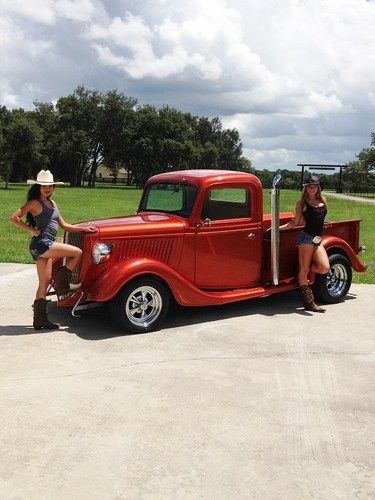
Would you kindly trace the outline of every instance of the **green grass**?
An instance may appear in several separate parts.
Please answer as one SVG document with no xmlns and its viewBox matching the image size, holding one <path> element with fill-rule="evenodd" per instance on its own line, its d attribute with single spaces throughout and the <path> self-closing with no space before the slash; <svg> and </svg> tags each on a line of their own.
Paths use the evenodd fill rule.
<svg viewBox="0 0 375 500">
<path fill-rule="evenodd" d="M 108 185 L 104 186 L 98 185 L 96 189 L 82 188 L 57 187 L 53 197 L 58 204 L 62 215 L 67 222 L 73 223 L 85 220 L 132 214 L 136 211 L 141 194 L 141 190 L 129 187 L 116 185 L 112 186 Z M 29 234 L 13 226 L 9 221 L 9 216 L 20 206 L 24 203 L 28 187 L 20 184 L 12 184 L 8 190 L 3 189 L 3 184 L 0 183 L 0 262 L 9 262 L 31 263 L 32 260 L 28 251 Z M 328 208 L 327 220 L 340 220 L 362 218 L 360 242 L 367 246 L 367 252 L 360 256 L 361 260 L 368 265 L 367 273 L 354 273 L 354 283 L 375 283 L 375 233 L 374 229 L 375 211 L 375 204 L 368 204 L 357 202 L 340 200 L 327 196 Z M 298 191 L 282 190 L 280 200 L 281 211 L 293 211 L 300 194 Z M 270 201 L 269 190 L 264 190 L 264 212 L 270 213 Z"/>
</svg>

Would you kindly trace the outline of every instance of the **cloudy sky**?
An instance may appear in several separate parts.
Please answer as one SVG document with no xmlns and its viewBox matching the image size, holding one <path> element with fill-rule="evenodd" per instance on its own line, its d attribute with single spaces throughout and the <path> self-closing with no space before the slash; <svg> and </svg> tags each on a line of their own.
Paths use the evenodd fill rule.
<svg viewBox="0 0 375 500">
<path fill-rule="evenodd" d="M 375 131 L 375 0 L 17 0 L 0 0 L 0 102 L 9 108 L 20 107 L 32 110 L 34 100 L 52 101 L 70 93 L 79 84 L 103 91 L 116 89 L 138 99 L 139 104 L 169 105 L 199 115 L 220 116 L 225 127 L 237 127 L 240 133 L 246 154 L 256 168 L 296 168 L 296 163 L 344 163 L 352 160 L 361 149 L 370 145 L 370 133 Z"/>
</svg>

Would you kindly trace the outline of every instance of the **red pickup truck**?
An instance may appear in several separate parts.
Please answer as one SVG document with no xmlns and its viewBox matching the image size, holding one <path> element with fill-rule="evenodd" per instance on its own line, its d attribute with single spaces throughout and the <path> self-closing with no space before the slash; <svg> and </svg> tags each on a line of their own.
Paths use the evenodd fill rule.
<svg viewBox="0 0 375 500">
<path fill-rule="evenodd" d="M 72 296 L 58 298 L 59 307 L 72 307 L 73 316 L 80 309 L 109 302 L 112 316 L 127 332 L 145 332 L 158 328 L 166 316 L 171 298 L 183 306 L 200 306 L 215 305 L 272 295 L 297 288 L 297 252 L 294 242 L 299 228 L 278 233 L 278 225 L 290 221 L 294 215 L 290 212 L 264 215 L 262 185 L 258 178 L 248 173 L 220 170 L 188 170 L 160 174 L 152 177 L 146 183 L 136 215 L 89 221 L 97 229 L 97 233 L 66 233 L 64 240 L 83 249 L 81 264 L 74 270 L 73 281 L 82 283 L 81 289 Z M 359 239 L 360 219 L 325 223 L 322 243 L 326 249 L 330 259 L 331 269 L 327 275 L 318 275 L 314 282 L 315 293 L 322 301 L 334 303 L 342 300 L 350 288 L 353 270 L 361 272 L 366 269 L 357 256 L 360 250 Z M 62 263 L 58 261 L 53 265 L 58 266 Z"/>
</svg>

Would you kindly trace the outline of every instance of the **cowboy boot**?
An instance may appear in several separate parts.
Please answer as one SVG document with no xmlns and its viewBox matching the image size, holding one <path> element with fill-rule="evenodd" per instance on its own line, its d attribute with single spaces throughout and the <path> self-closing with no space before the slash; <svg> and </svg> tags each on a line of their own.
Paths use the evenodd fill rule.
<svg viewBox="0 0 375 500">
<path fill-rule="evenodd" d="M 80 288 L 81 284 L 70 284 L 72 273 L 71 269 L 70 271 L 66 266 L 61 266 L 57 271 L 54 277 L 56 287 L 56 291 L 58 295 L 65 295 L 76 292 Z"/>
<path fill-rule="evenodd" d="M 33 305 L 34 311 L 33 326 L 35 330 L 39 330 L 46 329 L 54 330 L 59 329 L 60 325 L 50 322 L 47 317 L 47 300 L 42 298 L 35 300 Z"/>
<path fill-rule="evenodd" d="M 326 309 L 320 307 L 315 303 L 313 293 L 311 289 L 308 285 L 302 285 L 300 288 L 302 294 L 305 310 L 316 312 L 325 313 Z"/>
</svg>

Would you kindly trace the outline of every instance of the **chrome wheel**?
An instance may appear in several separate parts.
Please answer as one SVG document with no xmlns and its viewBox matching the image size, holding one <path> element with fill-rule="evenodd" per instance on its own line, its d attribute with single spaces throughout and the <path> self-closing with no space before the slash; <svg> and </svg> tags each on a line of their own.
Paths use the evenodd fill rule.
<svg viewBox="0 0 375 500">
<path fill-rule="evenodd" d="M 113 317 L 126 331 L 134 333 L 142 333 L 149 332 L 158 328 L 162 323 L 168 311 L 170 296 L 169 290 L 163 282 L 156 278 L 147 276 L 137 278 L 126 285 L 111 303 L 111 313 Z"/>
<path fill-rule="evenodd" d="M 166 285 L 158 279 L 153 277 L 139 277 L 124 287 L 111 303 L 111 313 L 113 317 L 126 331 L 134 333 L 143 333 L 157 329 L 162 323 L 165 318 L 168 311 L 170 300 L 170 292 Z"/>
<path fill-rule="evenodd" d="M 125 310 L 127 318 L 134 326 L 148 328 L 153 323 L 154 323 L 159 316 L 162 310 L 162 298 L 158 290 L 150 286 L 141 286 L 136 289 L 133 292 L 129 297 L 125 305 Z"/>
<path fill-rule="evenodd" d="M 348 273 L 346 268 L 343 264 L 339 263 L 335 263 L 330 269 L 330 270 L 327 274 L 326 281 L 327 279 L 327 289 L 329 294 L 333 297 L 341 297 L 343 292 L 347 286 L 348 280 Z"/>
<path fill-rule="evenodd" d="M 350 262 L 347 257 L 341 254 L 334 254 L 329 255 L 330 271 L 325 275 L 317 274 L 313 287 L 315 297 L 327 303 L 337 303 L 344 299 L 350 288 L 352 280 L 352 271 Z"/>
</svg>

